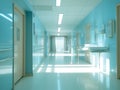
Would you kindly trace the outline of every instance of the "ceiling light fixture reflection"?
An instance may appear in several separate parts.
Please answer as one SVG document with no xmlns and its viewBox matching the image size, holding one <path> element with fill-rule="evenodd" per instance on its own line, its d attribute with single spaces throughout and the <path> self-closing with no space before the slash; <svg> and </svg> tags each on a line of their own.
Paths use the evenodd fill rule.
<svg viewBox="0 0 120 90">
<path fill-rule="evenodd" d="M 7 20 L 11 22 L 12 22 L 12 19 L 3 14 L 0 13 L 0 17 L 1 16 Z"/>
<path fill-rule="evenodd" d="M 61 0 L 56 0 L 56 6 L 61 6 Z"/>
<path fill-rule="evenodd" d="M 58 30 L 58 34 L 61 30 L 61 29 L 59 26 Z"/>
<path fill-rule="evenodd" d="M 58 24 L 60 24 L 58 25 L 62 24 L 63 14 L 59 14 Z"/>
</svg>

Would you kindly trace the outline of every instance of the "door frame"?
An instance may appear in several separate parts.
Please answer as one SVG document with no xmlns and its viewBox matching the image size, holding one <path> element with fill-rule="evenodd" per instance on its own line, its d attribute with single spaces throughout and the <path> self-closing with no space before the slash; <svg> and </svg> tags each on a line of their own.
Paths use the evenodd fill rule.
<svg viewBox="0 0 120 90">
<path fill-rule="evenodd" d="M 14 13 L 15 9 L 17 11 L 22 15 L 23 15 L 23 23 L 22 21 L 23 27 L 23 55 L 22 53 L 23 56 L 22 61 L 23 59 L 22 63 L 23 62 L 22 75 L 22 77 L 25 76 L 25 13 L 20 7 L 15 4 L 13 4 L 13 42 L 14 40 L 14 34 L 15 36 L 14 32 L 15 28 L 14 30 Z M 14 86 L 19 80 L 16 82 L 14 82 L 14 73 L 13 76 L 13 80 Z M 13 74 L 14 72 L 14 60 L 13 62 Z M 14 46 L 14 41 L 13 44 L 13 49 L 15 45 Z M 14 54 L 14 49 L 13 52 Z"/>
<path fill-rule="evenodd" d="M 116 22 L 117 31 L 116 29 L 117 37 L 117 45 L 116 43 L 117 51 L 117 78 L 120 79 L 120 54 L 119 56 L 120 52 L 120 38 L 119 40 L 120 36 L 120 4 L 118 4 L 116 8 L 116 13 L 117 17 Z"/>
</svg>

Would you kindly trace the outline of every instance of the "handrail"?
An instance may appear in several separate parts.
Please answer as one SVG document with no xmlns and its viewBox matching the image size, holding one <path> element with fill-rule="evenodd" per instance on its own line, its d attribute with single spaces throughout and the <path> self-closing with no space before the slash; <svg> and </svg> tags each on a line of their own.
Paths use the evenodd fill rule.
<svg viewBox="0 0 120 90">
<path fill-rule="evenodd" d="M 33 48 L 33 50 L 41 50 L 45 48 L 43 47 L 41 48 Z"/>
<path fill-rule="evenodd" d="M 5 49 L 0 49 L 0 52 L 3 52 L 12 50 L 12 48 L 3 48 Z"/>
<path fill-rule="evenodd" d="M 14 59 L 14 57 L 6 57 L 8 58 L 0 59 L 0 62 L 2 62 L 12 59 Z"/>
</svg>

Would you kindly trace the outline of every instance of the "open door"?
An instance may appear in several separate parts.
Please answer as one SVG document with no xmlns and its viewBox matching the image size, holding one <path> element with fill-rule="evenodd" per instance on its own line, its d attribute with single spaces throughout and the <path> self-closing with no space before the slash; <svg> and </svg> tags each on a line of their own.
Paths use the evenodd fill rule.
<svg viewBox="0 0 120 90">
<path fill-rule="evenodd" d="M 15 6 L 14 7 L 14 83 L 15 83 L 23 77 L 24 71 L 24 13 L 19 9 Z"/>
</svg>

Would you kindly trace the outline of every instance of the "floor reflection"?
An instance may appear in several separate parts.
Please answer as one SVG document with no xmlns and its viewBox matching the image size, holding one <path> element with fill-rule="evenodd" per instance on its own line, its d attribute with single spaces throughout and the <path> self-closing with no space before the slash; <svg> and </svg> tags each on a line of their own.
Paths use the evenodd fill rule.
<svg viewBox="0 0 120 90">
<path fill-rule="evenodd" d="M 96 62 L 96 58 L 97 57 L 93 56 L 95 62 L 92 64 L 89 63 L 83 55 L 79 57 L 73 56 L 75 55 L 70 56 L 66 54 L 67 55 L 61 56 L 57 55 L 57 56 L 50 55 L 49 57 L 43 59 L 39 59 L 39 55 L 37 58 L 35 55 L 33 63 L 36 65 L 36 68 L 34 68 L 34 76 L 32 77 L 28 77 L 23 79 L 15 86 L 15 90 L 120 90 L 120 81 L 116 79 L 115 74 L 112 73 L 108 74 L 105 73 L 101 71 L 101 69 L 95 64 L 98 64 L 98 62 Z M 108 63 L 109 61 L 108 57 L 106 57 L 105 60 L 108 60 L 108 61 L 104 62 L 101 63 L 105 63 L 100 66 L 100 67 L 104 67 L 103 65 L 105 64 L 108 70 L 109 63 Z"/>
<path fill-rule="evenodd" d="M 82 55 L 78 57 L 79 56 L 74 56 L 68 53 L 60 53 L 54 54 L 56 53 L 52 54 L 54 53 L 48 55 L 50 56 L 48 57 L 43 60 L 39 60 L 39 57 L 35 57 L 34 55 L 34 59 L 37 60 L 33 62 L 35 63 L 36 61 L 36 64 L 34 64 L 34 69 L 35 71 L 33 72 L 39 73 L 44 72 L 51 73 L 49 72 L 54 73 L 88 73 L 95 72 L 99 72 L 99 69 L 92 64 L 88 63 L 85 59 L 86 59 L 85 56 Z M 37 65 L 38 63 L 38 67 Z M 36 71 L 35 69 L 36 67 Z"/>
</svg>

